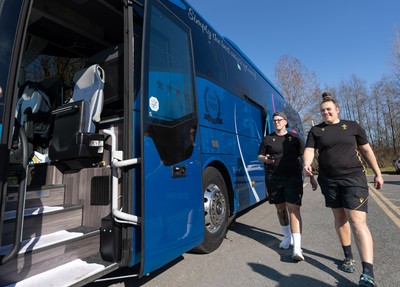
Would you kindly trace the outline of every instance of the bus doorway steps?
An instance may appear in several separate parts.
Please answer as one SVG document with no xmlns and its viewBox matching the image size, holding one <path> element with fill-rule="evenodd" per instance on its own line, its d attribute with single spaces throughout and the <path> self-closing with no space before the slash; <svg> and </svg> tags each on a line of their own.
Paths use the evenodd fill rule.
<svg viewBox="0 0 400 287">
<path fill-rule="evenodd" d="M 26 194 L 25 208 L 30 208 L 43 206 L 47 206 L 62 205 L 64 202 L 65 185 L 61 184 L 56 184 L 54 185 L 49 185 L 34 187 L 28 187 Z M 15 210 L 17 202 L 17 186 L 11 186 L 8 191 L 6 199 L 6 211 Z"/>
<path fill-rule="evenodd" d="M 25 279 L 18 282 L 18 286 L 26 287 L 37 286 L 49 286 L 49 282 L 51 282 L 53 286 L 83 286 L 112 272 L 118 269 L 119 265 L 116 263 L 107 262 L 102 260 L 100 255 L 96 254 L 82 259 L 76 259 L 43 272 Z"/>
<path fill-rule="evenodd" d="M 67 230 L 63 230 L 49 234 L 29 239 L 22 242 L 22 248 L 17 257 L 12 261 L 2 266 L 0 272 L 0 287 L 5 285 L 20 281 L 54 268 L 68 263 L 74 260 L 87 257 L 97 253 L 99 249 L 99 231 L 92 228 L 77 227 L 79 228 Z M 5 246 L 0 249 L 0 252 L 8 251 L 6 250 L 12 246 Z M 41 286 L 49 286 L 44 281 Z M 63 286 L 57 283 L 57 286 Z M 38 285 L 29 285 L 33 287 Z"/>
<path fill-rule="evenodd" d="M 0 286 L 4 286 L 28 279 L 33 276 L 42 274 L 52 269 L 77 260 L 95 255 L 99 256 L 100 242 L 99 228 L 82 226 L 83 216 L 83 204 L 65 204 L 64 185 L 51 183 L 43 186 L 28 186 L 27 192 L 26 205 L 24 212 L 23 238 L 18 255 L 8 262 L 0 267 Z M 8 254 L 12 247 L 10 244 L 13 240 L 16 214 L 15 209 L 15 199 L 13 193 L 13 187 L 9 186 L 6 206 L 0 251 L 0 257 Z M 49 286 L 50 281 L 45 280 L 40 285 Z M 51 284 L 63 285 L 56 280 Z M 38 286 L 30 283 L 25 286 Z M 97 277 L 101 277 L 104 271 Z"/>
<path fill-rule="evenodd" d="M 25 209 L 24 223 L 24 227 L 22 235 L 22 240 L 52 233 L 60 230 L 64 230 L 76 227 L 81 225 L 82 210 L 82 206 L 78 205 L 61 205 L 57 206 L 45 206 L 29 208 Z M 15 211 L 13 210 L 5 212 L 2 240 L 2 245 L 7 245 L 11 243 L 14 235 L 15 217 Z"/>
</svg>

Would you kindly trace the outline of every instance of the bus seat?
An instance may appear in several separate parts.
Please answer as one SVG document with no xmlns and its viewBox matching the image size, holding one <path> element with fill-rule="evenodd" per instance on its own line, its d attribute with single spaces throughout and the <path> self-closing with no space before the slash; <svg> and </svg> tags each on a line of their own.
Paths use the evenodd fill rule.
<svg viewBox="0 0 400 287">
<path fill-rule="evenodd" d="M 104 98 L 104 94 L 103 90 L 105 81 L 104 80 L 104 71 L 99 65 L 95 64 L 85 69 L 78 71 L 74 76 L 74 82 L 75 84 L 72 98 L 71 98 L 70 102 L 87 101 L 86 110 L 85 128 L 86 132 L 95 132 L 95 123 L 98 123 L 100 121 L 100 117 L 103 107 Z"/>
<path fill-rule="evenodd" d="M 49 158 L 56 163 L 59 162 L 71 169 L 80 169 L 86 167 L 94 166 L 102 160 L 104 136 L 100 134 L 96 133 L 96 125 L 100 120 L 100 116 L 102 111 L 104 98 L 103 91 L 105 79 L 104 71 L 99 65 L 95 64 L 76 73 L 74 77 L 74 90 L 72 98 L 68 103 L 61 106 L 52 113 L 55 115 L 53 136 L 49 148 Z"/>
<path fill-rule="evenodd" d="M 49 99 L 42 86 L 36 82 L 28 81 L 20 87 L 20 94 L 17 103 L 15 113 L 15 117 L 26 132 L 29 143 L 33 146 L 32 150 L 40 146 L 44 147 L 48 144 L 49 138 L 49 131 L 51 123 L 50 115 L 51 109 L 51 104 Z"/>
<path fill-rule="evenodd" d="M 50 101 L 51 109 L 54 110 L 60 106 L 63 102 L 64 96 L 64 83 L 60 78 L 56 77 L 52 77 L 41 81 L 40 84 L 43 89 L 48 97 Z"/>
</svg>

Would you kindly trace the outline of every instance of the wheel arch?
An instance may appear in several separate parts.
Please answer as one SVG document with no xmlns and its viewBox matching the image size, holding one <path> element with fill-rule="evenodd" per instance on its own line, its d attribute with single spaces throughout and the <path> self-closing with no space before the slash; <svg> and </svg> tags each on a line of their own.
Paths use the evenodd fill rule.
<svg viewBox="0 0 400 287">
<path fill-rule="evenodd" d="M 205 170 L 209 167 L 213 167 L 217 169 L 221 174 L 225 182 L 227 188 L 229 201 L 229 213 L 230 211 L 229 217 L 233 215 L 234 213 L 234 195 L 231 177 L 227 168 L 221 161 L 214 160 L 206 165 L 203 170 Z"/>
</svg>

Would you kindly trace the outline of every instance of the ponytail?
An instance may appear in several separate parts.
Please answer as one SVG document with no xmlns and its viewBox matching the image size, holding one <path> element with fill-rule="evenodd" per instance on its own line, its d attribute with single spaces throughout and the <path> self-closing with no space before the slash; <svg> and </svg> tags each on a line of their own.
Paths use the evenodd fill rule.
<svg viewBox="0 0 400 287">
<path fill-rule="evenodd" d="M 329 92 L 324 92 L 322 95 L 322 100 L 321 104 L 328 102 L 330 102 L 334 103 L 335 106 L 338 107 L 338 103 L 332 96 Z"/>
</svg>

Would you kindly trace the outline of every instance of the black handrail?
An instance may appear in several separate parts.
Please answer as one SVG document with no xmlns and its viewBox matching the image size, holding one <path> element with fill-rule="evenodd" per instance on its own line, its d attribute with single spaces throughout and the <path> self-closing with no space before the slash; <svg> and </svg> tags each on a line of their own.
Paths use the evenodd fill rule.
<svg viewBox="0 0 400 287">
<path fill-rule="evenodd" d="M 15 128 L 18 132 L 19 138 L 21 142 L 22 158 L 22 162 L 18 164 L 13 165 L 9 165 L 10 169 L 18 175 L 19 188 L 18 189 L 18 198 L 17 203 L 16 218 L 14 234 L 14 240 L 13 245 L 11 250 L 8 254 L 4 255 L 0 258 L 0 265 L 3 265 L 15 257 L 19 250 L 22 239 L 23 226 L 24 220 L 24 213 L 26 193 L 26 179 L 29 156 L 28 146 L 28 142 L 26 134 L 24 128 L 21 127 L 17 121 L 16 122 Z"/>
</svg>

